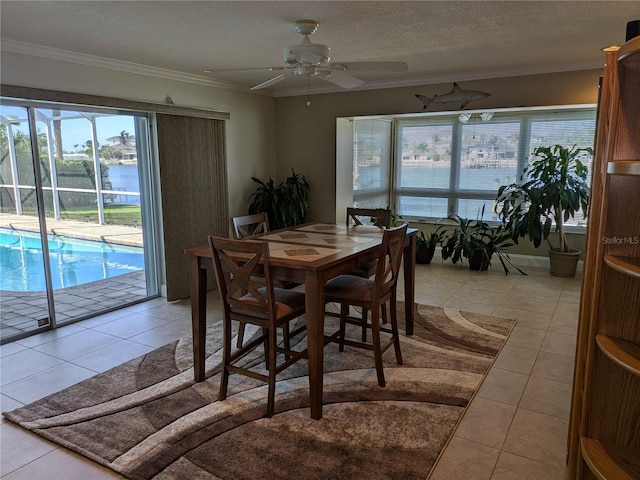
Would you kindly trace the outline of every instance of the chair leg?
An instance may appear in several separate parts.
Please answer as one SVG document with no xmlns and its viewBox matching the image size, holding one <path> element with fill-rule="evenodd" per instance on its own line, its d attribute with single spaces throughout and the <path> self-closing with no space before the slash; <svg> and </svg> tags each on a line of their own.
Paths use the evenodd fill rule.
<svg viewBox="0 0 640 480">
<path fill-rule="evenodd" d="M 226 399 L 229 375 L 228 365 L 231 353 L 231 321 L 228 319 L 223 319 L 223 353 L 221 377 L 220 378 L 219 395 L 218 399 L 221 401 Z"/>
<path fill-rule="evenodd" d="M 372 325 L 372 331 L 373 349 L 376 369 L 379 387 L 385 387 L 385 381 L 383 369 L 380 332 L 380 317 L 379 312 L 380 308 L 379 307 L 372 311 L 371 323 Z"/>
<path fill-rule="evenodd" d="M 399 337 L 397 317 L 397 312 L 396 299 L 393 295 L 390 300 L 390 318 L 392 333 L 394 340 L 394 348 L 396 356 L 396 360 L 398 365 L 403 365 L 402 355 L 401 353 Z M 385 308 L 385 314 L 386 312 L 386 308 L 383 304 L 383 308 Z"/>
<path fill-rule="evenodd" d="M 367 327 L 368 311 L 367 309 L 363 307 L 362 310 L 362 341 L 363 343 L 367 341 Z"/>
<path fill-rule="evenodd" d="M 276 360 L 277 350 L 276 352 L 277 333 L 275 328 L 270 328 L 268 334 L 269 351 L 267 369 L 268 367 L 268 390 L 267 413 L 267 417 L 272 417 L 274 412 L 275 394 L 276 364 Z"/>
<path fill-rule="evenodd" d="M 269 366 L 269 362 L 270 346 L 269 335 L 270 331 L 266 328 L 262 328 L 262 333 L 264 337 L 264 344 L 265 366 L 268 370 Z"/>
<path fill-rule="evenodd" d="M 348 314 L 349 310 L 349 305 L 345 303 L 341 303 L 340 312 L 340 320 L 339 349 L 340 353 L 344 351 L 344 343 L 346 323 L 346 318 Z"/>
<path fill-rule="evenodd" d="M 238 332 L 237 343 L 237 348 L 241 348 L 243 344 L 244 333 L 245 331 L 245 325 L 247 325 L 243 322 L 239 322 Z"/>
<path fill-rule="evenodd" d="M 290 330 L 289 323 L 287 323 L 283 325 L 283 341 L 284 347 L 286 350 L 290 350 Z M 285 354 L 285 359 L 287 360 L 291 358 L 290 354 Z"/>
</svg>

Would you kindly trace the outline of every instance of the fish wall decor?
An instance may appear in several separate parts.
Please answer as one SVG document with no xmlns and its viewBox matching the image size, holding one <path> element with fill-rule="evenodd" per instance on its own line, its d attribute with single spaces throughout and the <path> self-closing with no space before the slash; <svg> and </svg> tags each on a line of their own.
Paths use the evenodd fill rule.
<svg viewBox="0 0 640 480">
<path fill-rule="evenodd" d="M 437 104 L 452 103 L 460 103 L 461 105 L 460 109 L 464 109 L 469 102 L 482 99 L 491 95 L 489 93 L 475 90 L 465 90 L 460 88 L 458 84 L 454 82 L 452 90 L 444 95 L 435 95 L 431 98 L 423 95 L 417 94 L 415 96 L 422 101 L 424 105 L 423 110 L 425 110 L 433 103 Z"/>
</svg>

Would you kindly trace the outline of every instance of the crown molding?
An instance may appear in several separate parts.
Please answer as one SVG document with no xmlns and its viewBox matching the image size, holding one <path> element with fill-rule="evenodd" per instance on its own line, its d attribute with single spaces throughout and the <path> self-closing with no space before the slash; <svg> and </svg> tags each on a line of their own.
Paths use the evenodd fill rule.
<svg viewBox="0 0 640 480">
<path fill-rule="evenodd" d="M 203 76 L 129 62 L 75 52 L 56 48 L 43 46 L 12 40 L 2 39 L 0 50 L 8 52 L 37 57 L 58 61 L 137 74 L 213 87 L 244 91 L 249 91 L 245 86 L 241 86 L 236 83 L 213 79 Z"/>
</svg>

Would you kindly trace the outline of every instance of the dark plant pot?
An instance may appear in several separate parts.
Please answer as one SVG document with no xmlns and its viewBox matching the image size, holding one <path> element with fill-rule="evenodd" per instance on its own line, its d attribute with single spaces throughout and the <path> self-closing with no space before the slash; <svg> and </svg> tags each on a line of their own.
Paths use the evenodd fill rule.
<svg viewBox="0 0 640 480">
<path fill-rule="evenodd" d="M 421 264 L 429 264 L 432 260 L 435 252 L 436 246 L 430 246 L 424 247 L 416 247 L 416 263 Z"/>
<path fill-rule="evenodd" d="M 565 277 L 574 277 L 576 272 L 578 260 L 579 260 L 581 252 L 577 250 L 571 250 L 568 252 L 563 252 L 556 249 L 549 249 L 550 267 L 550 272 L 552 276 Z"/>
<path fill-rule="evenodd" d="M 469 259 L 469 265 L 471 270 L 478 271 L 485 271 L 489 268 L 490 258 L 487 257 L 482 250 L 474 250 L 473 255 Z"/>
</svg>

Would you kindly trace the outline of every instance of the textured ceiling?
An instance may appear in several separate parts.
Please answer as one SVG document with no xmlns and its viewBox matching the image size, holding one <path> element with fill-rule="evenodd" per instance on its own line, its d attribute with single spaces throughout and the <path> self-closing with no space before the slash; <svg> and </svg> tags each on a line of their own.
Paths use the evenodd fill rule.
<svg viewBox="0 0 640 480">
<path fill-rule="evenodd" d="M 282 65 L 282 49 L 302 40 L 291 24 L 296 20 L 310 18 L 321 23 L 311 40 L 331 46 L 332 61 L 402 61 L 408 63 L 410 71 L 403 73 L 369 73 L 356 75 L 366 81 L 365 88 L 395 84 L 413 84 L 595 68 L 602 67 L 602 46 L 624 42 L 626 22 L 640 18 L 640 2 L 581 1 L 278 1 L 21 1 L 1 0 L 0 5 L 2 49 L 25 52 L 33 45 L 63 50 L 232 82 L 246 89 L 278 74 L 267 70 L 218 73 L 214 76 L 203 73 L 205 69 L 239 69 Z M 290 78 L 276 85 L 269 93 L 284 95 L 308 84 L 304 78 Z M 311 78 L 310 87 L 336 87 L 318 78 Z M 36 49 L 41 56 L 46 49 Z"/>
</svg>

